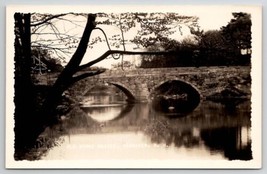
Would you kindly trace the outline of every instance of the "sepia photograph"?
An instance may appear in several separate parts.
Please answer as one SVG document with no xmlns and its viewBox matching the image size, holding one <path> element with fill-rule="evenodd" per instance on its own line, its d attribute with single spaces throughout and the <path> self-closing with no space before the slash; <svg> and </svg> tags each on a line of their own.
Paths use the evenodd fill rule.
<svg viewBox="0 0 267 174">
<path fill-rule="evenodd" d="M 262 10 L 260 6 L 240 6 L 236 5 L 214 6 L 100 6 L 21 6 L 11 5 L 6 7 L 6 54 L 6 168 L 136 168 L 261 168 L 261 112 Z"/>
</svg>

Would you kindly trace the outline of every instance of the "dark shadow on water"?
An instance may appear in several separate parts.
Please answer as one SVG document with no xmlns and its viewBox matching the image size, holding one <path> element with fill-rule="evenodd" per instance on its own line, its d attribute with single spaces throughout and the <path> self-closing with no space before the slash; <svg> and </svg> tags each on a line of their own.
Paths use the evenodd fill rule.
<svg viewBox="0 0 267 174">
<path fill-rule="evenodd" d="M 165 116 L 170 118 L 181 117 L 185 116 L 191 112 L 198 106 L 198 102 L 192 101 L 194 102 L 184 100 L 168 99 L 160 98 L 156 98 L 158 99 L 153 100 L 152 105 L 154 110 L 158 112 L 163 113 Z"/>
<path fill-rule="evenodd" d="M 172 129 L 167 126 L 163 129 L 163 128 L 156 124 L 151 127 L 152 128 L 147 129 L 145 133 L 149 136 L 151 141 L 158 144 L 164 143 L 167 147 L 173 145 L 178 148 L 185 147 L 189 149 L 197 148 L 201 147 L 204 141 L 205 147 L 209 150 L 211 154 L 222 154 L 226 159 L 231 160 L 252 160 L 251 140 L 248 134 L 243 132 L 242 129 L 247 129 L 243 127 L 236 127 L 228 128 L 230 127 L 218 128 L 202 129 L 198 129 L 195 132 L 194 129 L 180 129 L 176 130 Z M 155 131 L 155 129 L 159 130 L 161 131 Z"/>
<path fill-rule="evenodd" d="M 247 135 L 242 135 L 241 127 L 235 127 L 231 128 L 224 128 L 210 129 L 202 130 L 201 133 L 201 137 L 204 141 L 206 146 L 208 146 L 212 152 L 223 152 L 225 157 L 226 157 L 230 160 L 238 160 L 236 159 L 245 160 L 251 160 L 252 158 L 251 141 L 249 140 L 246 142 L 242 142 L 242 136 L 246 136 Z"/>
<path fill-rule="evenodd" d="M 208 101 L 202 101 L 197 109 L 188 114 L 184 114 L 185 118 L 180 115 L 175 117 L 166 117 L 167 113 L 161 113 L 161 115 L 165 115 L 165 117 L 156 117 L 145 132 L 153 143 L 164 143 L 168 146 L 173 145 L 178 148 L 183 147 L 190 148 L 200 148 L 203 144 L 211 154 L 221 154 L 225 158 L 229 160 L 252 160 L 251 137 L 250 132 L 251 128 L 250 121 L 251 116 L 250 107 L 251 102 L 247 101 L 239 102 L 228 100 L 225 105 L 220 103 Z M 154 106 L 153 110 L 159 109 Z M 234 106 L 228 107 L 231 103 Z M 176 119 L 169 119 L 174 118 Z"/>
</svg>

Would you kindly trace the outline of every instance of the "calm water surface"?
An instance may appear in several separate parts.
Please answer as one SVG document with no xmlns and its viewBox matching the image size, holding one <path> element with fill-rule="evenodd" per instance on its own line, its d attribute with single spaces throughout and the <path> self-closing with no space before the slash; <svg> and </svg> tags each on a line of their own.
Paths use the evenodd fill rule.
<svg viewBox="0 0 267 174">
<path fill-rule="evenodd" d="M 250 102 L 246 101 L 241 103 L 229 102 L 226 104 L 215 103 L 210 101 L 201 101 L 195 110 L 188 113 L 178 114 L 169 106 L 168 112 L 161 112 L 158 105 L 154 103 L 142 103 L 130 105 L 126 104 L 121 96 L 117 95 L 103 94 L 92 94 L 86 97 L 82 106 L 73 110 L 71 118 L 66 120 L 62 123 L 62 127 L 67 133 L 60 138 L 61 144 L 49 150 L 48 153 L 41 159 L 48 160 L 58 160 L 62 159 L 66 160 L 115 159 L 171 159 L 182 160 L 193 159 L 248 160 L 252 159 L 250 130 L 251 126 L 250 119 Z"/>
</svg>

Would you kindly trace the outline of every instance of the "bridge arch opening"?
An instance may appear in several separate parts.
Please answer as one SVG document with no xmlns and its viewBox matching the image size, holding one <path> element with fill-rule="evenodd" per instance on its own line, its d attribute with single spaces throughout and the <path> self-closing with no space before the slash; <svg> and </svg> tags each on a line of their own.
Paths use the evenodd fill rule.
<svg viewBox="0 0 267 174">
<path fill-rule="evenodd" d="M 125 86 L 125 85 L 115 82 L 109 82 L 101 81 L 96 83 L 92 86 L 91 87 L 86 89 L 86 90 L 83 94 L 83 96 L 85 96 L 93 90 L 98 90 L 102 88 L 102 87 L 105 88 L 110 85 L 115 87 L 121 91 L 122 91 L 123 94 L 127 97 L 126 101 L 129 103 L 132 103 L 136 101 L 136 99 L 132 92 L 126 87 Z"/>
<path fill-rule="evenodd" d="M 111 93 L 115 93 L 114 94 L 118 92 L 118 90 L 124 95 L 124 97 L 120 95 L 121 98 L 120 99 L 121 101 L 125 101 L 129 103 L 133 103 L 136 102 L 136 97 L 135 97 L 130 89 L 124 85 L 116 82 L 99 81 L 95 83 L 84 89 L 84 90 L 81 95 L 83 96 L 80 103 L 88 103 L 87 100 L 93 100 L 91 99 L 87 99 L 89 98 L 87 97 L 92 95 L 92 93 L 98 95 L 106 95 L 112 91 L 112 88 L 119 89 Z"/>
<path fill-rule="evenodd" d="M 135 102 L 136 100 L 136 99 L 133 94 L 128 88 L 123 85 L 118 83 L 108 82 L 106 83 L 109 84 L 110 84 L 118 88 L 119 89 L 126 95 L 127 99 L 126 101 L 129 103 Z"/>
<path fill-rule="evenodd" d="M 183 81 L 179 80 L 170 80 L 163 82 L 158 85 L 152 89 L 152 91 L 150 94 L 150 98 L 152 101 L 152 105 L 155 111 L 162 112 L 169 116 L 181 116 L 191 112 L 192 111 L 197 107 L 199 103 L 201 98 L 200 94 L 196 88 L 192 85 Z"/>
</svg>

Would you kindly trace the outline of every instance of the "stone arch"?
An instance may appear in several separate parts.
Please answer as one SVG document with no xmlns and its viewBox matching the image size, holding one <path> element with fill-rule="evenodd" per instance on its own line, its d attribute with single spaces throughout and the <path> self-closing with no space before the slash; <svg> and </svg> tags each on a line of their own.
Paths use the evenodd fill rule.
<svg viewBox="0 0 267 174">
<path fill-rule="evenodd" d="M 136 99 L 135 97 L 129 88 L 125 87 L 126 86 L 120 83 L 114 82 L 105 82 L 112 85 L 116 87 L 122 91 L 127 97 L 127 101 L 129 102 L 133 102 L 137 100 Z"/>
<path fill-rule="evenodd" d="M 150 101 L 152 102 L 152 106 L 155 111 L 164 113 L 171 117 L 181 116 L 185 116 L 192 111 L 199 105 L 201 98 L 199 91 L 192 85 L 181 80 L 173 79 L 171 80 L 167 80 L 163 82 L 161 82 L 153 88 L 153 89 L 150 94 Z"/>
<path fill-rule="evenodd" d="M 151 88 L 149 98 L 151 98 L 155 90 L 161 86 L 162 85 L 168 82 L 175 81 L 179 81 L 177 82 L 183 83 L 190 86 L 199 94 L 200 98 L 202 98 L 202 96 L 200 90 L 194 85 L 190 83 L 183 80 L 177 79 L 170 79 L 162 81 Z"/>
</svg>

